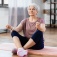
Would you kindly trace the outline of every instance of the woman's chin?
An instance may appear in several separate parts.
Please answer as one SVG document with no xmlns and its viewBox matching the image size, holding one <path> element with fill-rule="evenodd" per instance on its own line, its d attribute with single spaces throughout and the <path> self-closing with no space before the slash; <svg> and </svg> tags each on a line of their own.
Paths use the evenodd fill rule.
<svg viewBox="0 0 57 57">
<path fill-rule="evenodd" d="M 32 15 L 29 16 L 36 16 L 34 15 L 30 14 Z"/>
</svg>

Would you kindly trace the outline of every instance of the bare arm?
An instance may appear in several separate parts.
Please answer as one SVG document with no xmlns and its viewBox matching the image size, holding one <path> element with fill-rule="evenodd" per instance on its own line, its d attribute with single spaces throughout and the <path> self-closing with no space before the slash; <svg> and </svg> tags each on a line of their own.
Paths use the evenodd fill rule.
<svg viewBox="0 0 57 57">
<path fill-rule="evenodd" d="M 46 30 L 45 24 L 41 23 L 43 24 L 40 24 L 40 31 L 45 32 Z"/>
<path fill-rule="evenodd" d="M 18 32 L 20 32 L 22 29 L 22 24 L 21 23 L 15 28 L 14 28 L 10 25 L 6 25 L 6 29 L 10 30 L 10 31 L 14 30 Z"/>
<path fill-rule="evenodd" d="M 44 32 L 46 31 L 46 28 L 44 23 L 41 23 L 41 25 L 38 21 L 36 24 L 36 28 L 41 31 Z"/>
<path fill-rule="evenodd" d="M 23 27 L 21 23 L 14 29 L 12 30 L 17 30 L 15 31 L 20 32 L 23 28 Z"/>
</svg>

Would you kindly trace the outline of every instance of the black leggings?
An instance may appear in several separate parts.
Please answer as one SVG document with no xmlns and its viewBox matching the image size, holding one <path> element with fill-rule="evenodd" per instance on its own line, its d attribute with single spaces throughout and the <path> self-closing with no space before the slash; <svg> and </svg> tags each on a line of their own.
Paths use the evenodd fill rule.
<svg viewBox="0 0 57 57">
<path fill-rule="evenodd" d="M 31 39 L 33 39 L 33 40 L 36 44 L 30 48 L 28 49 L 32 49 L 39 50 L 44 48 L 44 43 L 43 36 L 43 32 L 42 32 L 38 30 L 36 30 L 36 32 L 32 35 Z M 23 47 L 27 42 L 29 39 L 27 37 L 21 36 L 18 32 L 17 33 L 14 29 L 11 34 L 12 37 L 17 36 L 20 40 Z"/>
</svg>

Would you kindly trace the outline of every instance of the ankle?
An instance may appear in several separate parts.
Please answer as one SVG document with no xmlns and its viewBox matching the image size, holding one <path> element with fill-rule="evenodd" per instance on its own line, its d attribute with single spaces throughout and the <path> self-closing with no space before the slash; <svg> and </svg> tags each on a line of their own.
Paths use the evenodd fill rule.
<svg viewBox="0 0 57 57">
<path fill-rule="evenodd" d="M 27 49 L 24 45 L 23 49 L 26 50 Z"/>
</svg>

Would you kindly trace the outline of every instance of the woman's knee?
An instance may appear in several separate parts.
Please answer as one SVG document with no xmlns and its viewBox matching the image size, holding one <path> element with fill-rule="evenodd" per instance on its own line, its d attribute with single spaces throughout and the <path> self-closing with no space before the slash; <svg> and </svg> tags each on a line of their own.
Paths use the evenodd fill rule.
<svg viewBox="0 0 57 57">
<path fill-rule="evenodd" d="M 37 30 L 36 31 L 32 36 L 31 38 L 33 39 L 36 44 L 38 41 L 41 41 L 39 40 L 43 38 L 43 33 L 41 31 Z"/>
<path fill-rule="evenodd" d="M 43 32 L 39 30 L 35 30 L 37 31 L 32 35 L 39 37 L 41 37 L 42 36 L 43 38 Z"/>
<path fill-rule="evenodd" d="M 39 34 L 43 34 L 43 32 L 39 30 L 35 30 L 37 31 L 34 33 Z"/>
<path fill-rule="evenodd" d="M 12 37 L 17 36 L 19 35 L 17 31 L 13 30 L 11 33 L 11 35 Z"/>
</svg>

